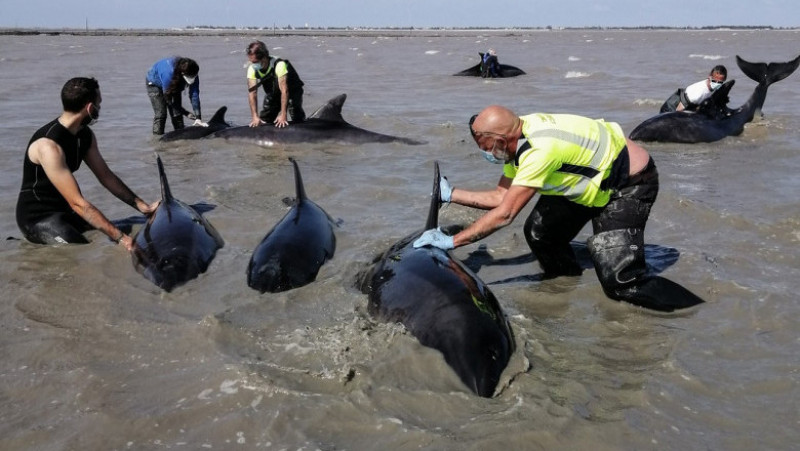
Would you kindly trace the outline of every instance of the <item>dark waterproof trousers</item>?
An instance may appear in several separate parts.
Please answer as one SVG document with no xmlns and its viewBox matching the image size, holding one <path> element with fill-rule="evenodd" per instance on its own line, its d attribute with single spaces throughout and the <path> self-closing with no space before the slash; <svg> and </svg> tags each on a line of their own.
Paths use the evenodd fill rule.
<svg viewBox="0 0 800 451">
<path fill-rule="evenodd" d="M 154 112 L 153 127 L 153 135 L 163 135 L 164 133 L 167 116 L 168 114 L 175 130 L 184 128 L 184 122 L 183 118 L 184 110 L 182 106 L 182 98 L 180 92 L 171 99 L 167 99 L 163 91 L 160 87 L 147 83 L 147 92 Z"/>
<path fill-rule="evenodd" d="M 269 124 L 273 123 L 281 111 L 281 92 L 278 90 L 265 94 L 262 109 L 259 115 L 261 120 Z M 304 91 L 302 87 L 293 90 L 289 89 L 289 96 L 287 108 L 288 120 L 295 122 L 301 122 L 305 120 L 306 116 L 302 106 L 303 102 L 302 98 Z"/>
<path fill-rule="evenodd" d="M 587 242 L 591 257 L 599 280 L 607 296 L 615 300 L 623 301 L 660 311 L 670 311 L 699 304 L 702 300 L 681 286 L 664 278 L 648 274 L 644 252 L 644 228 L 659 190 L 658 173 L 654 163 L 651 159 L 648 165 L 641 173 L 631 177 L 625 185 L 616 189 L 606 207 L 588 207 L 580 205 L 558 196 L 541 196 L 525 223 L 524 234 L 531 249 L 547 277 L 566 275 L 579 275 L 582 271 L 570 244 L 587 222 L 592 221 L 593 234 Z"/>
</svg>

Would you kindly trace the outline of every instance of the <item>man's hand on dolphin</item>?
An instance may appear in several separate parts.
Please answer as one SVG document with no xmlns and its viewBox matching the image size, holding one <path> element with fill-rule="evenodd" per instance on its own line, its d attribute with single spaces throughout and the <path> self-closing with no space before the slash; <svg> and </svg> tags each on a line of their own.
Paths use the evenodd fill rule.
<svg viewBox="0 0 800 451">
<path fill-rule="evenodd" d="M 437 228 L 435 229 L 430 229 L 426 231 L 413 243 L 413 247 L 417 248 L 425 246 L 433 246 L 445 250 L 454 249 L 454 244 L 453 237 L 445 234 Z"/>
<path fill-rule="evenodd" d="M 285 127 L 290 124 L 289 123 L 286 119 L 286 115 L 284 114 L 279 114 L 274 121 L 274 125 L 279 128 L 281 128 Z"/>
<path fill-rule="evenodd" d="M 161 202 L 161 200 L 158 200 L 147 206 L 140 210 L 143 214 L 149 216 L 154 213 L 156 209 L 157 209 Z"/>
<path fill-rule="evenodd" d="M 257 127 L 265 124 L 265 122 L 259 118 L 255 118 L 250 122 L 249 127 Z"/>
</svg>

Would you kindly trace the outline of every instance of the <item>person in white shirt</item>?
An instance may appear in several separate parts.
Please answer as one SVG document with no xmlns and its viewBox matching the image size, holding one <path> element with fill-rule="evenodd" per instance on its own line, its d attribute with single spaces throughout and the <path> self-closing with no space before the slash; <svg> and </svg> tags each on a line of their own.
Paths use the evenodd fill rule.
<svg viewBox="0 0 800 451">
<path fill-rule="evenodd" d="M 701 103 L 710 97 L 717 88 L 718 90 L 727 79 L 727 69 L 722 65 L 718 65 L 713 68 L 706 79 L 695 83 L 685 88 L 678 89 L 665 101 L 660 110 L 661 113 L 676 111 L 695 111 Z"/>
</svg>

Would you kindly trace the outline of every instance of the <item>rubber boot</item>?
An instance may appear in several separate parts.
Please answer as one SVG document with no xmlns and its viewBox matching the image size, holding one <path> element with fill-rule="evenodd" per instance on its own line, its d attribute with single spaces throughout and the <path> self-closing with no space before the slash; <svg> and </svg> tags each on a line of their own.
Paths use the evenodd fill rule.
<svg viewBox="0 0 800 451">
<path fill-rule="evenodd" d="M 523 229 L 525 238 L 532 252 L 537 259 L 544 273 L 544 278 L 552 278 L 560 276 L 576 276 L 581 275 L 583 270 L 578 263 L 574 252 L 570 244 L 570 240 L 574 235 L 571 230 L 563 233 L 567 227 L 556 233 L 549 234 L 549 239 L 536 230 L 547 230 L 543 225 L 544 216 L 535 208 L 527 219 Z M 578 224 L 573 227 L 576 235 L 582 224 Z"/>
<path fill-rule="evenodd" d="M 544 273 L 544 278 L 552 278 L 562 276 L 577 276 L 581 275 L 583 270 L 578 263 L 572 247 L 569 243 L 564 243 L 559 245 L 529 238 L 530 235 L 526 234 L 529 246 L 536 257 Z"/>
<path fill-rule="evenodd" d="M 154 117 L 153 122 L 153 134 L 156 135 L 163 135 L 165 130 L 166 119 L 166 115 L 162 117 Z"/>
<path fill-rule="evenodd" d="M 626 302 L 653 310 L 668 312 L 701 304 L 703 300 L 676 283 L 661 277 L 648 275 L 644 254 L 643 229 L 621 229 L 599 233 L 589 238 L 587 242 L 594 264 L 598 278 L 607 296 L 615 300 Z"/>
<path fill-rule="evenodd" d="M 183 129 L 184 127 L 184 122 L 183 117 L 182 115 L 179 115 L 175 116 L 171 116 L 171 121 L 174 129 L 176 130 Z"/>
</svg>

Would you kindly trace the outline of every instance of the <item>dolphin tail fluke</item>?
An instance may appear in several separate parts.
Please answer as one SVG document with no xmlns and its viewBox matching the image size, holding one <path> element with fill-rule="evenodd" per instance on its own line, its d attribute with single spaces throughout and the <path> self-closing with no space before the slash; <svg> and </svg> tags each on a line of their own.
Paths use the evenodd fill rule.
<svg viewBox="0 0 800 451">
<path fill-rule="evenodd" d="M 296 190 L 296 203 L 298 204 L 307 199 L 302 178 L 297 162 L 294 158 L 290 157 L 289 159 L 293 165 L 294 169 L 295 182 Z"/>
<path fill-rule="evenodd" d="M 161 158 L 157 154 L 157 162 L 159 174 L 161 185 L 162 199 L 162 203 L 168 203 L 172 200 L 172 196 Z"/>
<path fill-rule="evenodd" d="M 441 203 L 440 184 L 440 171 L 438 161 L 434 161 L 434 177 L 430 208 L 425 228 L 427 230 L 438 227 L 438 214 Z"/>
<path fill-rule="evenodd" d="M 736 59 L 738 67 L 750 78 L 759 83 L 768 86 L 773 83 L 777 82 L 791 75 L 800 65 L 800 56 L 791 61 L 779 63 L 775 62 L 771 63 L 754 63 L 744 60 L 737 55 Z"/>
</svg>

